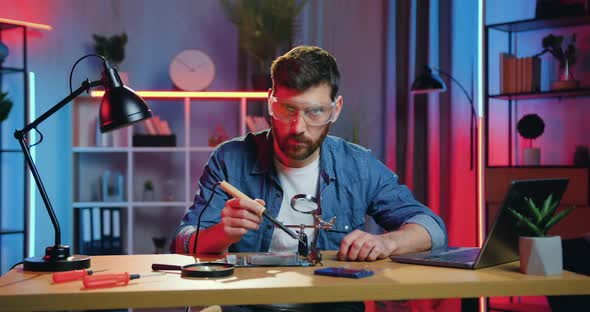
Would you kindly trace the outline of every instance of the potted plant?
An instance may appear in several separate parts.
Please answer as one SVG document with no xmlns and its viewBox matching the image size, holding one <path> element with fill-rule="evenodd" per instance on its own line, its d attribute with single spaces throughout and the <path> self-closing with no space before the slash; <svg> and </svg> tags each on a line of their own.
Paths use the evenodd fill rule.
<svg viewBox="0 0 590 312">
<path fill-rule="evenodd" d="M 517 225 L 524 229 L 519 239 L 520 271 L 526 274 L 541 275 L 551 275 L 558 274 L 563 270 L 562 257 L 561 236 L 548 236 L 548 231 L 572 211 L 575 207 L 570 207 L 556 214 L 557 208 L 559 204 L 559 199 L 553 199 L 552 193 L 543 202 L 542 207 L 538 207 L 531 198 L 524 198 L 524 205 L 518 211 L 509 207 L 508 210 L 515 218 L 518 222 Z"/>
<path fill-rule="evenodd" d="M 545 126 L 544 121 L 536 114 L 527 114 L 520 119 L 517 124 L 517 130 L 520 135 L 524 138 L 529 140 L 529 146 L 524 148 L 523 157 L 523 165 L 540 165 L 540 148 L 533 148 L 532 144 L 533 140 L 537 138 L 543 134 Z"/>
<path fill-rule="evenodd" d="M 556 36 L 552 34 L 549 34 L 542 39 L 543 51 L 535 56 L 539 56 L 548 52 L 559 62 L 559 78 L 551 83 L 551 90 L 559 90 L 570 89 L 579 87 L 579 81 L 575 79 L 572 68 L 576 61 L 576 49 L 575 45 L 576 41 L 576 34 L 572 34 L 568 39 L 563 36 Z"/>
<path fill-rule="evenodd" d="M 298 27 L 296 18 L 308 0 L 283 0 L 279 1 L 273 0 L 220 0 L 226 14 L 230 21 L 237 27 L 239 36 L 239 46 L 250 58 L 252 65 L 252 83 L 255 90 L 267 90 L 270 86 L 270 77 L 269 73 L 271 63 L 282 48 L 290 48 L 294 34 Z"/>
<path fill-rule="evenodd" d="M 8 97 L 8 93 L 6 92 L 1 92 L 0 90 L 0 122 L 2 122 L 7 119 L 13 105 L 13 103 Z"/>
<path fill-rule="evenodd" d="M 125 46 L 127 42 L 127 36 L 125 32 L 120 35 L 114 35 L 109 37 L 93 34 L 94 46 L 95 53 L 103 56 L 116 67 L 119 69 L 120 63 L 124 60 L 125 56 Z M 128 76 L 126 72 L 118 71 L 119 75 L 123 81 L 124 84 L 128 84 Z"/>
<path fill-rule="evenodd" d="M 154 185 L 152 181 L 150 180 L 145 180 L 143 186 L 143 192 L 142 201 L 153 201 L 154 199 Z"/>
</svg>

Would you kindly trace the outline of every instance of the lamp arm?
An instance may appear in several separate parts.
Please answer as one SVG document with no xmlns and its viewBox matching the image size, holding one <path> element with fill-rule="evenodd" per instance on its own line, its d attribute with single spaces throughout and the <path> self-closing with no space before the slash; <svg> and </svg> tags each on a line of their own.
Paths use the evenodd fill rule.
<svg viewBox="0 0 590 312">
<path fill-rule="evenodd" d="M 477 115 L 475 110 L 473 101 L 472 97 L 458 80 L 456 80 L 453 76 L 439 68 L 435 68 L 439 73 L 443 74 L 457 84 L 464 93 L 468 100 L 470 104 L 472 118 L 470 118 L 470 170 L 473 170 L 474 164 L 473 158 L 474 152 L 474 146 L 473 142 L 475 134 L 474 135 L 475 120 L 477 120 Z"/>
<path fill-rule="evenodd" d="M 433 68 L 435 69 L 442 74 L 443 74 L 457 84 L 464 93 L 470 103 L 472 116 L 475 119 L 477 115 L 474 108 L 473 101 L 472 97 L 458 80 L 456 80 L 453 76 L 439 68 Z"/>
<path fill-rule="evenodd" d="M 46 208 L 55 230 L 55 246 L 61 245 L 61 233 L 59 224 L 40 176 L 31 156 L 30 151 L 25 134 L 39 125 L 39 124 L 52 115 L 80 94 L 95 86 L 102 85 L 103 81 L 96 81 L 90 82 L 87 80 L 82 83 L 80 87 L 35 120 L 20 130 L 15 130 L 14 136 L 19 142 L 21 148 L 25 156 L 25 159 L 36 183 Z"/>
<path fill-rule="evenodd" d="M 20 132 L 26 133 L 35 128 L 41 123 L 48 118 L 58 111 L 64 106 L 78 96 L 84 92 L 89 90 L 90 88 L 104 84 L 103 80 L 91 81 L 85 80 L 80 87 L 71 93 L 65 98 L 40 116 L 35 120 L 24 127 Z"/>
</svg>

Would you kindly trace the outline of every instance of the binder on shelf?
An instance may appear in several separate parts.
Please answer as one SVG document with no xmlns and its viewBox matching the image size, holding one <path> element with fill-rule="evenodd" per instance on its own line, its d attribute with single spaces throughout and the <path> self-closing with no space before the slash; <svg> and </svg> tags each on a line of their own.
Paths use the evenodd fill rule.
<svg viewBox="0 0 590 312">
<path fill-rule="evenodd" d="M 79 208 L 78 219 L 78 231 L 77 235 L 78 249 L 78 253 L 88 255 L 106 255 L 123 254 L 121 234 L 121 207 L 94 207 L 92 208 Z"/>
<path fill-rule="evenodd" d="M 111 241 L 112 249 L 112 254 L 122 254 L 123 252 L 121 236 L 121 208 L 112 208 L 111 216 L 112 220 L 111 219 L 112 231 L 112 243 Z"/>
<path fill-rule="evenodd" d="M 112 254 L 113 250 L 112 249 L 112 237 L 111 232 L 112 234 L 111 219 L 111 210 L 108 208 L 101 208 L 102 219 L 101 226 L 101 233 L 102 231 L 101 240 L 101 249 L 100 254 Z"/>
<path fill-rule="evenodd" d="M 91 245 L 91 250 L 87 253 L 90 255 L 95 255 L 100 253 L 101 247 L 101 239 L 102 235 L 101 230 L 101 213 L 99 207 L 93 207 L 91 215 L 91 230 L 92 234 Z"/>
<path fill-rule="evenodd" d="M 89 254 L 92 248 L 92 244 L 91 209 L 89 208 L 82 208 L 79 210 L 78 219 L 79 230 L 78 237 L 78 252 L 81 254 Z"/>
</svg>

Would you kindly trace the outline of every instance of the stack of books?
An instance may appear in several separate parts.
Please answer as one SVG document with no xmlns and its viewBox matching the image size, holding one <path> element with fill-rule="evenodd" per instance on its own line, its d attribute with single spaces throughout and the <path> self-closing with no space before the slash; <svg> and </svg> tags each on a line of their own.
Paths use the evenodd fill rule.
<svg viewBox="0 0 590 312">
<path fill-rule="evenodd" d="M 541 59 L 538 57 L 520 57 L 520 58 L 508 53 L 500 53 L 500 94 L 526 93 L 539 92 L 540 90 L 541 74 Z"/>
</svg>

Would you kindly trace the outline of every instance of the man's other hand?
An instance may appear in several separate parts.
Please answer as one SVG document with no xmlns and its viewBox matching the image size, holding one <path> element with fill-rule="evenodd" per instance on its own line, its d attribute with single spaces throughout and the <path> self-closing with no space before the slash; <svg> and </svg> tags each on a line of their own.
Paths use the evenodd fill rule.
<svg viewBox="0 0 590 312">
<path fill-rule="evenodd" d="M 359 230 L 355 230 L 344 237 L 341 243 L 340 248 L 337 254 L 337 259 L 345 261 L 373 261 L 387 257 L 392 253 L 395 248 L 395 243 L 383 236 L 375 235 Z"/>
<path fill-rule="evenodd" d="M 257 230 L 262 221 L 260 205 L 265 206 L 265 202 L 260 199 L 256 199 L 256 203 L 252 201 L 236 198 L 227 201 L 226 204 L 221 213 L 221 223 L 223 227 L 223 230 L 228 240 L 228 243 L 232 244 L 239 241 L 248 230 Z"/>
</svg>

